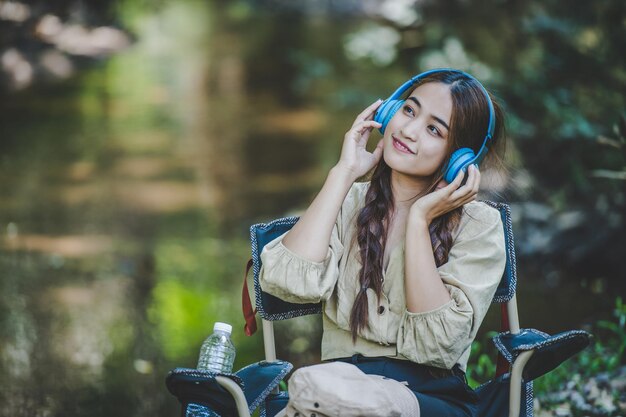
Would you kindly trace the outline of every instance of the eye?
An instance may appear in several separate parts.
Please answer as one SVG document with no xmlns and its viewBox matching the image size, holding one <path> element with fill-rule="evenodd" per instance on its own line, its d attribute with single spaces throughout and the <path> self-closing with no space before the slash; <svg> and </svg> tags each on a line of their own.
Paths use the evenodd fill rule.
<svg viewBox="0 0 626 417">
<path fill-rule="evenodd" d="M 433 134 L 440 137 L 443 137 L 439 129 L 434 125 L 429 125 L 428 128 L 429 131 Z"/>
<path fill-rule="evenodd" d="M 412 107 L 406 104 L 403 107 L 404 112 L 410 115 L 414 115 L 415 113 Z"/>
</svg>

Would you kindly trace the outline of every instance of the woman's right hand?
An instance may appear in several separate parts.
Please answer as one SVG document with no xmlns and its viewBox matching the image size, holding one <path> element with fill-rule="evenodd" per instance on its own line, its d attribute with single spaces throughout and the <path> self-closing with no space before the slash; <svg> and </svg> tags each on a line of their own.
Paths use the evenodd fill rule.
<svg viewBox="0 0 626 417">
<path fill-rule="evenodd" d="M 381 124 L 373 120 L 374 113 L 383 101 L 379 99 L 368 107 L 357 116 L 351 128 L 345 135 L 340 158 L 337 166 L 349 173 L 354 180 L 355 180 L 369 172 L 380 160 L 383 153 L 383 139 L 380 140 L 373 152 L 369 152 L 366 148 L 372 129 L 381 127 Z"/>
</svg>

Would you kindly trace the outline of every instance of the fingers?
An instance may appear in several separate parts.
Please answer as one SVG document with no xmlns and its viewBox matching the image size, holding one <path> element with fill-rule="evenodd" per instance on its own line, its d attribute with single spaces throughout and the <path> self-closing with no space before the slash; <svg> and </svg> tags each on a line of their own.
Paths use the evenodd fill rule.
<svg viewBox="0 0 626 417">
<path fill-rule="evenodd" d="M 380 160 L 383 154 L 383 151 L 384 143 L 383 139 L 380 139 L 376 147 L 372 153 L 373 156 L 377 164 Z"/>
<path fill-rule="evenodd" d="M 436 190 L 420 198 L 414 203 L 413 207 L 421 207 L 416 210 L 426 213 L 425 219 L 433 219 L 475 200 L 479 188 L 480 180 L 480 173 L 476 165 L 471 165 L 467 171 L 467 181 L 463 184 L 466 173 L 462 171 L 458 173 L 451 183 L 447 184 L 443 180 L 437 186 Z"/>
<path fill-rule="evenodd" d="M 474 200 L 479 190 L 480 182 L 480 172 L 476 165 L 470 165 L 467 170 L 467 179 L 464 185 L 460 185 L 465 175 L 465 172 L 461 171 L 449 186 L 457 185 L 457 188 L 450 194 L 450 198 L 453 200 L 463 201 L 463 204 L 470 201 Z"/>
<path fill-rule="evenodd" d="M 437 185 L 435 191 L 439 193 L 443 196 L 447 196 L 448 201 L 449 200 L 453 199 L 453 194 L 461 188 L 462 183 L 465 176 L 465 171 L 460 171 L 454 179 L 449 183 L 442 179 Z"/>
<path fill-rule="evenodd" d="M 362 142 L 367 143 L 367 139 L 369 138 L 369 135 L 373 128 L 377 128 L 381 127 L 381 123 L 376 122 L 372 120 L 366 120 L 355 124 L 349 133 L 347 134 L 354 133 L 352 136 L 356 142 Z"/>
<path fill-rule="evenodd" d="M 356 118 L 354 124 L 353 122 L 353 126 L 356 126 L 357 123 L 362 122 L 366 120 L 371 120 L 375 114 L 375 110 L 379 107 L 383 100 L 382 99 L 378 99 L 359 114 Z"/>
<path fill-rule="evenodd" d="M 441 179 L 437 184 L 435 190 L 439 190 L 444 188 L 448 186 L 449 184 L 443 179 Z"/>
<path fill-rule="evenodd" d="M 358 128 L 357 132 L 364 133 L 366 128 L 370 130 L 370 132 L 373 128 L 377 128 L 381 126 L 382 126 L 382 124 L 373 120 L 365 120 L 355 125 L 355 128 Z"/>
<path fill-rule="evenodd" d="M 472 165 L 472 171 L 473 171 L 475 175 L 474 182 L 472 186 L 472 190 L 475 196 L 478 193 L 480 185 L 481 177 L 480 171 L 478 167 L 476 165 Z"/>
<path fill-rule="evenodd" d="M 457 190 L 461 187 L 464 177 L 465 179 L 466 172 L 462 169 L 456 176 L 450 184 L 446 187 L 450 194 Z"/>
<path fill-rule="evenodd" d="M 414 203 L 413 207 L 422 207 L 416 210 L 424 212 L 426 219 L 433 219 L 462 206 L 476 199 L 480 183 L 480 174 L 479 170 L 474 164 L 467 168 L 467 179 L 464 185 L 463 183 L 466 173 L 462 171 L 458 173 L 451 183 L 444 186 L 445 180 L 438 184 L 436 190 L 420 198 Z"/>
</svg>

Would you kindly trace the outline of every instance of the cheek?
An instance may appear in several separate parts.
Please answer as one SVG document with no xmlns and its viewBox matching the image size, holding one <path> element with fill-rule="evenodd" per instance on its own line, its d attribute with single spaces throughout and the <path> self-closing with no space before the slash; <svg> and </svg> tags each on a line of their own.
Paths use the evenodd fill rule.
<svg viewBox="0 0 626 417">
<path fill-rule="evenodd" d="M 438 156 L 439 156 L 438 159 L 440 162 L 441 163 L 445 160 L 447 159 L 447 150 L 445 146 L 443 146 L 439 149 Z"/>
<path fill-rule="evenodd" d="M 383 136 L 383 141 L 384 149 L 385 151 L 389 150 L 393 148 L 392 132 L 393 132 L 388 126 Z"/>
<path fill-rule="evenodd" d="M 447 160 L 447 148 L 444 143 L 443 145 L 439 144 L 433 146 L 428 149 L 428 155 L 426 155 L 430 161 L 432 166 L 436 168 L 444 164 Z"/>
<path fill-rule="evenodd" d="M 446 154 L 446 145 L 445 141 L 437 140 L 432 141 L 428 141 L 429 145 L 425 147 L 424 151 L 428 153 L 429 156 L 438 160 L 443 160 Z"/>
</svg>

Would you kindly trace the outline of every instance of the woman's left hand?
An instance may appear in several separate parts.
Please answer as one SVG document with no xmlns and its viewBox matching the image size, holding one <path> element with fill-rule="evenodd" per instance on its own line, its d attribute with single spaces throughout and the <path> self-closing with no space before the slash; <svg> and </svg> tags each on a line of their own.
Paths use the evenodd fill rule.
<svg viewBox="0 0 626 417">
<path fill-rule="evenodd" d="M 461 185 L 465 176 L 465 172 L 461 171 L 449 185 L 443 179 L 436 190 L 416 200 L 411 207 L 409 216 L 415 220 L 424 220 L 429 226 L 432 220 L 465 204 L 474 200 L 478 192 L 480 183 L 480 173 L 477 165 L 470 165 L 467 171 L 467 180 L 465 184 Z"/>
</svg>

